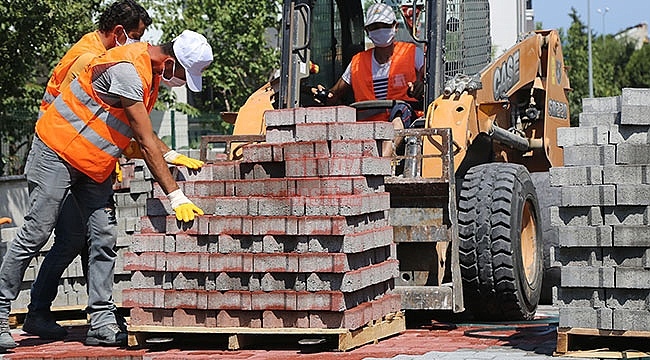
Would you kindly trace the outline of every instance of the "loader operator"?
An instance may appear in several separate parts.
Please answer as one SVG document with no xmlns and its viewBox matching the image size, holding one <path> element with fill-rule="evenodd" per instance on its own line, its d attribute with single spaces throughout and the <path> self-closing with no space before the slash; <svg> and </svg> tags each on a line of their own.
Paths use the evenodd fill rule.
<svg viewBox="0 0 650 360">
<path fill-rule="evenodd" d="M 97 252 L 102 247 L 92 246 L 88 247 L 85 228 L 81 221 L 80 211 L 72 196 L 68 195 L 64 201 L 55 229 L 55 242 L 40 266 L 39 272 L 31 288 L 29 310 L 24 320 L 23 331 L 47 339 L 61 339 L 67 336 L 67 330 L 56 323 L 50 308 L 56 296 L 60 279 L 65 270 L 79 253 L 81 253 L 83 273 L 88 287 L 89 299 L 89 311 L 99 311 L 103 307 L 115 312 L 116 308 L 111 299 L 100 299 L 98 296 L 111 294 L 100 289 L 109 282 L 104 280 L 97 282 L 97 278 L 86 278 L 90 248 L 93 261 L 103 258 L 105 264 L 110 260 L 105 258 L 103 251 Z M 56 66 L 48 82 L 39 111 L 39 118 L 56 98 L 95 56 L 99 55 L 112 48 L 138 42 L 152 21 L 144 8 L 133 0 L 118 0 L 111 4 L 99 17 L 98 29 L 83 36 L 76 44 L 72 46 Z M 204 164 L 200 161 L 183 156 L 170 149 L 160 140 L 160 146 L 168 163 L 198 169 Z M 115 313 L 116 321 L 122 331 L 126 331 L 126 324 L 123 317 Z M 126 157 L 138 157 L 137 154 L 131 154 L 125 151 Z M 122 173 L 117 165 L 118 177 Z M 129 146 L 130 149 L 138 149 L 138 146 Z"/>
<path fill-rule="evenodd" d="M 87 278 L 96 277 L 106 282 L 101 289 L 110 291 L 103 296 L 111 301 L 117 223 L 113 212 L 109 208 L 113 194 L 111 176 L 118 158 L 133 138 L 139 143 L 147 165 L 169 199 L 178 220 L 187 222 L 204 213 L 183 194 L 168 169 L 152 127 L 149 115 L 157 98 L 159 84 L 163 80 L 175 87 L 186 83 L 193 92 L 201 89 L 201 73 L 213 60 L 211 47 L 203 35 L 187 30 L 171 42 L 159 46 L 137 43 L 113 48 L 94 58 L 68 87 L 64 88 L 37 122 L 35 139 L 29 154 L 26 173 L 30 194 L 30 206 L 23 225 L 11 243 L 0 269 L 0 349 L 17 347 L 9 331 L 8 319 L 12 301 L 17 297 L 27 265 L 46 242 L 57 221 L 60 207 L 69 191 L 81 207 L 82 224 L 87 224 L 89 243 L 105 253 L 105 258 L 94 265 L 91 259 Z M 122 345 L 126 343 L 126 333 L 120 330 L 111 311 L 104 307 L 99 311 L 90 313 L 90 327 L 86 340 L 87 344 Z"/>
<path fill-rule="evenodd" d="M 353 91 L 355 101 L 380 100 L 403 100 L 414 105 L 421 102 L 423 94 L 423 85 L 421 81 L 423 74 L 424 56 L 423 51 L 414 44 L 405 42 L 396 42 L 397 21 L 393 9 L 388 5 L 381 3 L 377 3 L 370 6 L 366 12 L 365 29 L 369 38 L 374 43 L 374 48 L 366 50 L 355 55 L 341 77 L 329 91 L 327 104 L 338 104 L 340 100 L 349 90 Z M 396 129 L 407 128 L 415 118 L 412 105 L 400 103 L 389 110 L 376 110 L 358 114 L 358 120 L 363 121 L 391 121 Z M 320 85 L 312 90 L 314 94 L 325 89 Z M 382 153 L 388 157 L 387 148 L 384 144 Z"/>
</svg>

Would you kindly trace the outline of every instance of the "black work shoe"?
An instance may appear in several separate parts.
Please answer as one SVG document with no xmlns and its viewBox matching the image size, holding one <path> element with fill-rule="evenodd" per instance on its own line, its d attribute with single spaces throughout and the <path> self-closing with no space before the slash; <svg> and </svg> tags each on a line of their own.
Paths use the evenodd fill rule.
<svg viewBox="0 0 650 360">
<path fill-rule="evenodd" d="M 111 323 L 100 327 L 96 329 L 90 329 L 87 334 L 85 342 L 86 345 L 95 346 L 99 345 L 104 346 L 125 346 L 127 343 L 127 333 L 120 330 L 119 326 L 115 323 Z"/>
<path fill-rule="evenodd" d="M 22 327 L 23 331 L 33 335 L 38 335 L 41 339 L 54 340 L 60 340 L 66 337 L 68 333 L 66 329 L 56 323 L 56 322 L 50 312 L 28 312 L 26 316 Z"/>
<path fill-rule="evenodd" d="M 127 332 L 128 324 L 125 317 L 120 314 L 116 312 L 114 312 L 115 318 L 116 318 L 116 322 L 118 326 L 122 332 Z"/>
<path fill-rule="evenodd" d="M 10 333 L 10 328 L 7 320 L 2 320 L 0 323 L 0 349 L 4 350 L 8 349 L 12 349 L 18 346 L 17 345 Z"/>
</svg>

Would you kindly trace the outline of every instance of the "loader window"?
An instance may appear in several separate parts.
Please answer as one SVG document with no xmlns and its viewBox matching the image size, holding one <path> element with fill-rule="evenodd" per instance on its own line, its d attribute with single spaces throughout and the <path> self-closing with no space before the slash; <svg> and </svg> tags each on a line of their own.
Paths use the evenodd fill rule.
<svg viewBox="0 0 650 360">
<path fill-rule="evenodd" d="M 360 2 L 340 0 L 326 0 L 313 2 L 310 45 L 311 53 L 311 61 L 319 66 L 319 73 L 311 74 L 306 81 L 310 85 L 322 84 L 327 87 L 333 86 L 345 69 L 354 54 L 364 50 L 363 12 Z"/>
</svg>

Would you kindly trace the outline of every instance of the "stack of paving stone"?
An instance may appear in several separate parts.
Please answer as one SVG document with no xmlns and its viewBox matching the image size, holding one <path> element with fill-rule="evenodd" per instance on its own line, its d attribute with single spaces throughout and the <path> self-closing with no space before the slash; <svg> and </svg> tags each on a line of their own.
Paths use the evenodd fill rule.
<svg viewBox="0 0 650 360">
<path fill-rule="evenodd" d="M 131 288 L 123 291 L 123 305 L 131 308 L 130 326 L 286 328 L 322 328 L 355 329 L 399 310 L 401 305 L 399 295 L 392 293 L 398 268 L 388 215 L 390 205 L 389 194 L 384 191 L 383 176 L 391 173 L 390 159 L 378 156 L 377 140 L 392 139 L 393 131 L 390 123 L 357 123 L 354 109 L 346 107 L 268 111 L 265 116 L 268 142 L 245 145 L 239 161 L 221 161 L 205 165 L 200 171 L 192 172 L 180 167 L 176 176 L 184 193 L 207 213 L 188 224 L 177 222 L 168 201 L 157 184 L 147 204 L 147 215 L 141 219 L 140 231 L 133 236 L 130 252 L 124 254 L 125 270 L 132 271 Z"/>
<path fill-rule="evenodd" d="M 555 260 L 561 267 L 561 281 L 555 302 L 559 307 L 559 326 L 563 328 L 650 331 L 650 175 L 650 89 L 623 89 L 621 97 L 583 99 L 583 111 L 580 115 L 580 127 L 558 129 L 558 145 L 564 147 L 564 167 L 550 169 L 551 185 L 561 188 L 561 204 L 551 209 L 553 222 L 559 233 L 559 246 L 554 254 Z"/>
</svg>

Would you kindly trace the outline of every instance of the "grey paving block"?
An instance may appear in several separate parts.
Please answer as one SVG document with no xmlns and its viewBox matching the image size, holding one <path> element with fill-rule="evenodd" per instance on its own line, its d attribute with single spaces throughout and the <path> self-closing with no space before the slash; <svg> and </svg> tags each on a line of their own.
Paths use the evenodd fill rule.
<svg viewBox="0 0 650 360">
<path fill-rule="evenodd" d="M 603 215 L 599 206 L 573 207 L 563 207 L 552 206 L 550 210 L 551 226 L 596 226 L 603 225 Z"/>
<path fill-rule="evenodd" d="M 553 167 L 549 169 L 550 182 L 551 186 L 555 187 L 579 185 L 598 185 L 603 184 L 603 166 L 568 166 L 566 167 Z"/>
<path fill-rule="evenodd" d="M 650 164 L 650 144 L 634 144 L 622 143 L 617 145 L 616 146 L 616 164 L 623 165 Z"/>
<path fill-rule="evenodd" d="M 560 287 L 576 287 L 599 288 L 613 288 L 615 285 L 615 267 L 576 266 L 564 266 L 560 267 L 561 275 Z"/>
<path fill-rule="evenodd" d="M 632 206 L 643 205 L 643 206 L 650 205 L 650 185 L 646 184 L 634 185 L 624 184 L 616 185 L 616 205 L 628 205 Z"/>
<path fill-rule="evenodd" d="M 579 114 L 579 126 L 605 126 L 614 125 L 620 123 L 621 114 L 619 110 L 619 112 L 597 112 L 591 113 L 583 112 Z"/>
<path fill-rule="evenodd" d="M 616 267 L 615 276 L 615 280 L 616 288 L 643 289 L 650 290 L 650 269 L 639 268 L 635 267 L 630 267 L 620 266 Z"/>
<path fill-rule="evenodd" d="M 632 184 L 636 185 L 645 184 L 650 184 L 650 166 L 646 165 L 615 165 L 611 166 L 607 166 L 603 167 L 603 184 Z"/>
<path fill-rule="evenodd" d="M 612 226 L 560 226 L 558 229 L 559 247 L 612 247 Z"/>
<path fill-rule="evenodd" d="M 573 307 L 569 308 L 559 308 L 559 327 L 581 328 L 598 329 L 612 329 L 613 322 L 612 309 L 604 308 L 592 309 L 594 308 L 582 308 L 580 307 L 576 308 Z"/>
<path fill-rule="evenodd" d="M 610 127 L 609 136 L 609 144 L 619 144 L 623 143 L 632 144 L 649 144 L 649 138 L 648 134 L 650 131 L 650 125 L 615 125 Z"/>
<path fill-rule="evenodd" d="M 575 207 L 594 206 L 612 206 L 616 204 L 616 185 L 585 185 L 583 186 L 565 186 L 561 187 L 561 206 Z"/>
<path fill-rule="evenodd" d="M 650 125 L 650 89 L 623 88 L 621 96 L 621 124 L 638 125 Z"/>
<path fill-rule="evenodd" d="M 650 226 L 644 225 L 613 225 L 613 246 L 622 247 L 620 246 L 639 247 L 643 247 L 650 246 Z"/>
<path fill-rule="evenodd" d="M 620 112 L 621 100 L 620 96 L 614 96 L 612 97 L 586 98 L 582 98 L 582 111 L 589 113 L 612 112 Z"/>
<path fill-rule="evenodd" d="M 561 147 L 585 145 L 604 145 L 608 144 L 609 138 L 609 126 L 582 126 L 578 127 L 573 127 L 557 128 L 557 145 Z"/>
<path fill-rule="evenodd" d="M 568 146 L 564 148 L 564 165 L 567 166 L 602 165 L 611 165 L 615 164 L 615 145 L 581 145 L 579 146 Z"/>
<path fill-rule="evenodd" d="M 650 331 L 650 310 L 639 310 L 617 309 L 613 309 L 613 329 L 616 330 L 639 331 Z"/>
</svg>

